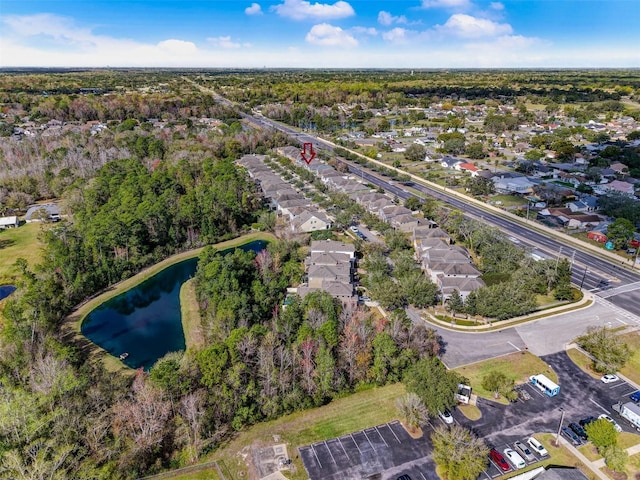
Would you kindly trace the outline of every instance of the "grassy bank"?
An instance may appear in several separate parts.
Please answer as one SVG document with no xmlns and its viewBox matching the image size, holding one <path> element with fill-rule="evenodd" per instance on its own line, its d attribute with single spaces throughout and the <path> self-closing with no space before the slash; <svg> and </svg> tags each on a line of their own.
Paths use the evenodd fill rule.
<svg viewBox="0 0 640 480">
<path fill-rule="evenodd" d="M 632 352 L 631 357 L 625 366 L 621 369 L 621 373 L 637 384 L 640 384 L 640 332 L 637 331 L 624 334 L 624 340 L 629 346 Z"/>
<path fill-rule="evenodd" d="M 60 329 L 70 342 L 74 342 L 80 348 L 89 352 L 90 356 L 97 361 L 103 361 L 108 371 L 118 371 L 122 372 L 131 371 L 120 361 L 84 337 L 81 333 L 81 326 L 83 321 L 89 313 L 107 301 L 136 286 L 170 266 L 180 262 L 199 255 L 204 248 L 199 248 L 174 255 L 144 270 L 132 277 L 110 287 L 82 304 L 67 317 Z M 260 240 L 271 241 L 276 238 L 269 233 L 255 232 L 227 241 L 212 245 L 215 249 L 222 250 L 237 247 L 250 242 Z M 188 306 L 189 312 L 198 306 Z M 192 315 L 189 320 L 192 321 Z"/>
<path fill-rule="evenodd" d="M 557 382 L 557 376 L 553 370 L 544 362 L 534 355 L 528 352 L 522 351 L 496 358 L 491 359 L 460 367 L 454 370 L 469 379 L 473 392 L 479 396 L 504 404 L 508 404 L 508 401 L 502 397 L 498 399 L 493 399 L 493 392 L 488 391 L 482 387 L 482 383 L 483 379 L 489 372 L 496 371 L 502 372 L 508 377 L 514 380 L 516 384 L 527 382 L 530 375 L 542 373 L 555 382 Z"/>
<path fill-rule="evenodd" d="M 217 460 L 227 478 L 248 478 L 249 466 L 251 459 L 251 450 L 280 443 L 286 443 L 289 455 L 294 462 L 295 470 L 290 476 L 293 480 L 308 479 L 301 460 L 297 457 L 296 449 L 299 447 L 398 419 L 395 403 L 396 399 L 405 394 L 404 384 L 395 384 L 388 386 L 370 389 L 336 400 L 325 406 L 295 413 L 276 420 L 259 424 L 242 431 L 232 440 L 206 460 Z M 198 480 L 202 478 L 215 478 L 215 469 L 210 469 L 212 477 L 203 477 L 201 472 L 186 475 L 178 472 L 175 476 L 167 477 L 173 480 Z"/>
<path fill-rule="evenodd" d="M 204 335 L 202 329 L 200 313 L 195 290 L 195 279 L 190 279 L 181 286 L 180 293 L 180 303 L 182 324 L 185 338 L 186 348 L 190 349 L 202 347 L 204 344 Z"/>
<path fill-rule="evenodd" d="M 39 239 L 40 230 L 42 225 L 38 223 L 29 223 L 16 228 L 0 230 L 0 285 L 14 283 L 21 274 L 15 266 L 15 261 L 19 258 L 24 258 L 28 263 L 32 267 L 40 261 L 42 254 L 41 248 L 42 244 Z"/>
</svg>

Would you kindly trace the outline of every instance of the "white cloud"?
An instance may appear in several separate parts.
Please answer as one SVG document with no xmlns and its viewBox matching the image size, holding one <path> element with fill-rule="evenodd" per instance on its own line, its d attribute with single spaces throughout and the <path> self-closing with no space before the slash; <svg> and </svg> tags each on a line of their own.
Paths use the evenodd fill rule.
<svg viewBox="0 0 640 480">
<path fill-rule="evenodd" d="M 382 25 L 389 26 L 395 23 L 398 24 L 406 24 L 408 19 L 404 16 L 394 16 L 390 13 L 385 11 L 380 11 L 378 15 L 378 22 Z"/>
<path fill-rule="evenodd" d="M 159 42 L 156 46 L 169 54 L 178 55 L 192 54 L 197 52 L 197 47 L 193 42 L 185 41 L 177 39 L 170 39 Z"/>
<path fill-rule="evenodd" d="M 358 41 L 352 36 L 341 28 L 326 23 L 322 23 L 313 26 L 304 39 L 308 42 L 315 45 L 328 46 L 353 47 L 358 46 Z"/>
<path fill-rule="evenodd" d="M 513 31 L 511 25 L 504 23 L 498 23 L 493 21 L 464 14 L 453 14 L 444 25 L 437 25 L 434 29 L 441 34 L 457 36 L 463 38 L 470 38 L 493 37 L 503 35 L 510 35 Z"/>
<path fill-rule="evenodd" d="M 450 8 L 465 9 L 471 6 L 470 0 L 422 0 L 422 8 Z"/>
<path fill-rule="evenodd" d="M 312 19 L 317 20 L 346 18 L 355 15 L 355 11 L 348 2 L 341 0 L 331 4 L 312 3 L 304 0 L 284 0 L 284 3 L 277 5 L 271 7 L 278 15 L 296 20 Z"/>
<path fill-rule="evenodd" d="M 208 42 L 215 46 L 227 49 L 231 49 L 245 47 L 249 47 L 252 45 L 248 43 L 241 43 L 232 41 L 231 36 L 221 36 L 217 37 L 211 37 L 207 38 Z"/>
<path fill-rule="evenodd" d="M 353 33 L 358 34 L 374 36 L 378 34 L 378 32 L 376 28 L 372 27 L 365 27 L 357 26 L 350 29 Z"/>
<path fill-rule="evenodd" d="M 245 14 L 250 15 L 259 15 L 263 13 L 260 5 L 259 4 L 254 2 L 248 7 L 244 10 Z"/>
<path fill-rule="evenodd" d="M 501 2 L 491 2 L 490 4 L 490 8 L 494 10 L 500 11 L 504 10 L 505 7 L 504 6 Z"/>
<path fill-rule="evenodd" d="M 396 27 L 382 34 L 382 38 L 387 41 L 393 43 L 399 44 L 403 44 L 408 42 L 407 34 L 411 32 L 405 28 Z"/>
</svg>

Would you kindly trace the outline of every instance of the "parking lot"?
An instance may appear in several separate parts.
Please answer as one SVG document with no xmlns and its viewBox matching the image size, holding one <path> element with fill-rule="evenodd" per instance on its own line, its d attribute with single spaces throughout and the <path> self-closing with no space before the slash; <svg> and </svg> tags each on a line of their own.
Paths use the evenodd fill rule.
<svg viewBox="0 0 640 480">
<path fill-rule="evenodd" d="M 530 384 L 526 384 L 521 387 L 528 392 L 531 399 L 526 401 L 520 400 L 507 406 L 484 399 L 478 399 L 478 406 L 482 413 L 482 418 L 473 422 L 468 420 L 457 412 L 453 413 L 456 420 L 473 430 L 477 435 L 486 439 L 489 444 L 497 445 L 528 437 L 535 432 L 557 432 L 564 411 L 563 426 L 589 416 L 597 417 L 601 414 L 607 414 L 617 421 L 624 431 L 633 432 L 636 431 L 611 408 L 615 403 L 629 401 L 628 395 L 635 391 L 634 387 L 621 380 L 607 385 L 591 377 L 577 367 L 563 351 L 556 354 L 540 357 L 558 374 L 558 383 L 561 388 L 560 394 L 554 397 L 548 397 Z"/>
<path fill-rule="evenodd" d="M 597 417 L 604 413 L 612 418 L 627 432 L 637 433 L 635 429 L 612 409 L 613 405 L 619 402 L 625 403 L 636 389 L 622 380 L 605 383 L 586 374 L 575 365 L 565 352 L 540 357 L 556 372 L 561 389 L 560 394 L 554 397 L 549 397 L 530 384 L 524 384 L 519 388 L 523 391 L 518 401 L 509 405 L 504 405 L 485 399 L 477 399 L 483 417 L 476 421 L 470 421 L 457 410 L 452 411 L 455 422 L 467 427 L 502 454 L 505 448 L 514 448 L 514 441 L 520 441 L 526 444 L 526 440 L 535 433 L 546 432 L 556 433 L 561 423 L 565 426 L 590 416 Z M 316 480 L 360 479 L 393 480 L 404 474 L 409 475 L 412 480 L 436 480 L 435 465 L 431 457 L 432 447 L 429 439 L 431 424 L 424 427 L 425 435 L 419 439 L 412 439 L 399 422 L 395 421 L 329 440 L 298 448 L 310 478 Z M 481 477 L 487 479 L 497 478 L 505 473 L 492 460 Z M 540 461 L 540 457 L 534 453 L 534 460 L 526 460 L 527 466 Z M 433 425 L 443 423 L 437 418 L 432 420 Z"/>
<path fill-rule="evenodd" d="M 499 477 L 505 474 L 511 473 L 517 469 L 515 465 L 507 460 L 510 467 L 509 471 L 503 471 L 491 458 L 489 461 L 488 467 L 479 478 L 491 479 Z M 532 460 L 527 460 L 521 455 L 525 461 L 527 467 L 547 458 L 549 456 L 540 456 L 532 452 Z M 502 455 L 506 448 L 510 448 L 515 450 L 514 442 L 492 446 Z M 528 447 L 526 442 L 528 438 L 520 438 L 519 441 Z"/>
<path fill-rule="evenodd" d="M 394 421 L 329 440 L 298 448 L 309 477 L 314 480 L 363 479 L 394 479 L 403 474 L 408 474 L 414 480 L 436 480 L 435 467 L 430 455 L 431 447 L 428 434 L 419 439 L 413 439 L 398 421 Z"/>
</svg>

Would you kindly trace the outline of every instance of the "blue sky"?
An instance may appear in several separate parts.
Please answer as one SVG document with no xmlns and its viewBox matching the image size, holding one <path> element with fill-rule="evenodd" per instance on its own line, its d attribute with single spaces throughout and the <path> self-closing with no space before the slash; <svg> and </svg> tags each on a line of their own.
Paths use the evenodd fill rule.
<svg viewBox="0 0 640 480">
<path fill-rule="evenodd" d="M 454 0 L 342 0 L 336 1 L 266 0 L 0 0 L 0 66 L 91 66 L 192 67 L 433 68 L 534 67 L 640 67 L 640 0 L 526 0 L 506 1 Z"/>
</svg>

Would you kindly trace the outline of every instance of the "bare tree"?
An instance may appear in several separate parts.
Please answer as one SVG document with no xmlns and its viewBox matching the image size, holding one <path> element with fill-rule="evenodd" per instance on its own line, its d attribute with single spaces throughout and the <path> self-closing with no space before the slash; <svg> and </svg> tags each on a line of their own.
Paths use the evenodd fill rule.
<svg viewBox="0 0 640 480">
<path fill-rule="evenodd" d="M 404 396 L 397 399 L 396 406 L 405 424 L 411 432 L 419 429 L 420 425 L 428 420 L 429 413 L 426 407 L 418 395 L 412 392 L 409 392 Z"/>
<path fill-rule="evenodd" d="M 178 410 L 179 417 L 181 421 L 178 428 L 178 434 L 182 436 L 187 448 L 190 463 L 196 462 L 199 458 L 200 453 L 207 442 L 202 437 L 202 429 L 205 410 L 204 406 L 206 393 L 204 390 L 197 390 L 186 395 L 180 400 L 180 404 Z"/>
</svg>

